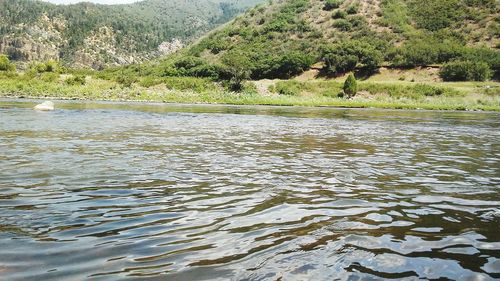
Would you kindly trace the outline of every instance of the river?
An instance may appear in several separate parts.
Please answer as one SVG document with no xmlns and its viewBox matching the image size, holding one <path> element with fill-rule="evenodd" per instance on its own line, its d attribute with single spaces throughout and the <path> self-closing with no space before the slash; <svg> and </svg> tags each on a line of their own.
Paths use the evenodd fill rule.
<svg viewBox="0 0 500 281">
<path fill-rule="evenodd" d="M 395 279 L 492 280 L 500 277 L 500 113 L 447 112 L 251 106 L 184 105 L 117 103 L 56 102 L 56 112 L 38 112 L 31 109 L 35 102 L 30 100 L 1 100 L 0 105 L 0 280 L 137 280 L 374 280 Z"/>
</svg>

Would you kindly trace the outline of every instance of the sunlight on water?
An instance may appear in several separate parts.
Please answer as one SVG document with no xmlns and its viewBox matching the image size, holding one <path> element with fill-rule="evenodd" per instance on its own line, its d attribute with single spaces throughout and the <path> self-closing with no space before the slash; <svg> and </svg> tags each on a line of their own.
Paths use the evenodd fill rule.
<svg viewBox="0 0 500 281">
<path fill-rule="evenodd" d="M 500 277 L 500 129 L 500 114 L 484 113 L 257 107 L 203 106 L 99 103 L 59 103 L 55 112 L 38 112 L 31 110 L 32 102 L 4 101 L 0 103 L 0 280 L 61 280 L 145 278 L 163 280 L 375 280 L 391 278 L 415 279 L 490 280 Z"/>
</svg>

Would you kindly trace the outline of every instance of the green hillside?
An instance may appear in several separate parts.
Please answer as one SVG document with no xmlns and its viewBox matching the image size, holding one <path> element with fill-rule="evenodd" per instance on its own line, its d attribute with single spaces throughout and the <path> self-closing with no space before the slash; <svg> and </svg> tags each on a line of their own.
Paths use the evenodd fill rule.
<svg viewBox="0 0 500 281">
<path fill-rule="evenodd" d="M 500 45 L 500 6 L 493 0 L 274 0 L 267 4 L 252 9 L 229 24 L 213 32 L 188 49 L 186 55 L 201 59 L 211 64 L 225 64 L 232 61 L 244 62 L 251 78 L 255 79 L 268 78 L 288 78 L 301 73 L 315 63 L 321 63 L 322 73 L 326 75 L 339 75 L 355 69 L 368 74 L 381 66 L 412 67 L 442 64 L 453 60 L 472 61 L 475 68 L 489 68 L 486 74 L 489 78 L 494 71 L 498 77 L 500 66 L 500 57 L 498 49 Z"/>
<path fill-rule="evenodd" d="M 0 53 L 7 53 L 12 60 L 23 61 L 43 61 L 51 59 L 61 60 L 68 65 L 80 67 L 85 66 L 100 68 L 109 65 L 125 64 L 144 61 L 175 50 L 202 34 L 231 19 L 237 14 L 259 2 L 258 0 L 246 1 L 240 0 L 148 0 L 127 5 L 100 5 L 88 3 L 81 3 L 73 5 L 56 5 L 40 1 L 26 0 L 1 0 L 0 5 Z"/>
</svg>

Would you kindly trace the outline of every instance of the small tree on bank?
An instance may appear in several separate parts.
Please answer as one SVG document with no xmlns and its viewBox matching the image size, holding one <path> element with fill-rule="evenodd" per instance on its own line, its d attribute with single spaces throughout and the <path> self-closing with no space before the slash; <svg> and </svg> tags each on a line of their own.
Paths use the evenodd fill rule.
<svg viewBox="0 0 500 281">
<path fill-rule="evenodd" d="M 224 55 L 222 59 L 227 71 L 230 78 L 228 82 L 229 88 L 233 91 L 240 92 L 243 88 L 243 82 L 250 78 L 251 71 L 249 70 L 251 63 L 250 59 L 241 52 L 237 51 L 229 51 Z"/>
<path fill-rule="evenodd" d="M 350 74 L 346 80 L 343 87 L 344 95 L 344 97 L 349 98 L 354 97 L 357 92 L 357 83 L 356 79 L 353 74 Z"/>
<path fill-rule="evenodd" d="M 15 65 L 12 63 L 11 63 L 9 59 L 6 55 L 0 54 L 0 71 L 14 71 L 15 69 Z"/>
</svg>

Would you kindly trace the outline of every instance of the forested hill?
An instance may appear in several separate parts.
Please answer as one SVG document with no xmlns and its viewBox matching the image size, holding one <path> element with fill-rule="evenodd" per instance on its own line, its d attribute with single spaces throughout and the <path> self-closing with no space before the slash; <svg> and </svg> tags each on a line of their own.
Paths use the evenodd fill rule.
<svg viewBox="0 0 500 281">
<path fill-rule="evenodd" d="M 191 57 L 210 64 L 224 64 L 232 66 L 240 61 L 240 69 L 246 69 L 251 79 L 272 78 L 287 78 L 298 74 L 318 62 L 326 74 L 333 75 L 345 73 L 355 69 L 370 72 L 381 66 L 410 67 L 440 65 L 452 61 L 460 61 L 467 67 L 477 69 L 487 77 L 464 76 L 465 72 L 450 78 L 455 79 L 480 80 L 488 79 L 495 71 L 498 76 L 500 64 L 499 48 L 500 44 L 500 7 L 497 0 L 274 0 L 266 5 L 261 5 L 248 11 L 241 17 L 210 34 L 191 47 L 187 53 Z"/>
<path fill-rule="evenodd" d="M 261 1 L 257 0 L 148 0 L 126 5 L 101 5 L 89 3 L 82 3 L 71 5 L 58 5 L 32 0 L 0 0 L 0 53 L 6 53 L 13 61 L 45 61 L 51 59 L 61 60 L 65 64 L 78 67 L 88 66 L 98 69 L 106 66 L 139 62 L 168 53 L 219 25 L 230 20 L 237 14 Z"/>
</svg>

